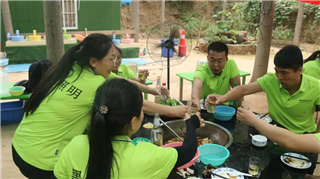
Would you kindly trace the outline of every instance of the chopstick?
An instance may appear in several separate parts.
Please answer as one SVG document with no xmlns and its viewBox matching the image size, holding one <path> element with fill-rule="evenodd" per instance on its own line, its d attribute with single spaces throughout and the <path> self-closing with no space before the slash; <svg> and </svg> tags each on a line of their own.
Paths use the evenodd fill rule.
<svg viewBox="0 0 320 179">
<path fill-rule="evenodd" d="M 229 179 L 227 178 L 222 176 L 214 173 L 211 173 L 212 175 L 217 176 L 224 179 Z"/>
<path fill-rule="evenodd" d="M 298 157 L 294 156 L 288 155 L 283 154 L 282 156 L 290 157 L 293 158 L 305 161 L 313 163 L 320 164 L 320 162 L 315 161 L 311 161 L 311 160 Z"/>
<path fill-rule="evenodd" d="M 173 131 L 173 129 L 170 129 L 172 128 L 168 126 L 163 120 L 159 118 L 160 122 L 162 122 L 169 130 L 183 142 L 183 140 L 178 134 Z"/>
<path fill-rule="evenodd" d="M 178 98 L 173 97 L 174 100 L 178 101 L 180 105 L 185 106 L 182 102 L 177 99 Z"/>
<path fill-rule="evenodd" d="M 270 113 L 268 111 L 267 113 L 261 116 L 260 119 L 261 119 Z"/>
</svg>

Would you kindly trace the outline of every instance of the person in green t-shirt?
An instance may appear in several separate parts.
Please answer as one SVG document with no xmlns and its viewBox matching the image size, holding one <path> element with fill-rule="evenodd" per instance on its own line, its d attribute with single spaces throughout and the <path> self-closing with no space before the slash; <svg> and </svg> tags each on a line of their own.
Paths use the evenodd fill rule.
<svg viewBox="0 0 320 179">
<path fill-rule="evenodd" d="M 151 143 L 141 142 L 135 146 L 129 138 L 138 131 L 144 119 L 144 114 L 142 109 L 143 99 L 141 92 L 137 86 L 124 79 L 113 79 L 107 81 L 97 89 L 94 100 L 91 112 L 91 126 L 88 135 L 81 135 L 74 138 L 64 149 L 54 169 L 54 174 L 57 179 L 70 179 L 74 178 L 81 179 L 96 179 L 101 178 L 105 179 L 116 178 L 167 178 L 172 170 L 185 164 L 193 158 L 197 150 L 197 144 L 196 129 L 205 125 L 203 119 L 201 119 L 199 111 L 196 115 L 190 116 L 186 116 L 186 132 L 184 141 L 182 146 L 173 148 L 164 148 L 161 146 L 157 146 Z"/>
<path fill-rule="evenodd" d="M 114 79 L 119 79 L 123 78 L 126 79 L 132 83 L 137 84 L 141 91 L 146 92 L 154 90 L 156 88 L 151 88 L 145 85 L 144 86 L 147 76 L 148 78 L 149 74 L 148 70 L 140 70 L 142 71 L 139 71 L 144 73 L 144 79 L 137 78 L 132 71 L 128 65 L 120 65 L 122 61 L 122 52 L 120 48 L 116 47 L 117 51 L 116 52 L 116 58 L 115 62 L 112 67 L 112 72 L 107 79 L 107 80 Z M 167 106 L 158 104 L 145 100 L 144 102 L 143 109 L 146 113 L 150 114 L 159 113 L 159 114 L 171 117 L 184 117 L 184 115 L 187 111 L 188 108 L 184 106 Z M 158 89 L 164 92 L 162 93 L 167 93 L 167 89 L 162 86 Z"/>
<path fill-rule="evenodd" d="M 237 119 L 242 122 L 255 128 L 261 133 L 271 140 L 279 145 L 284 147 L 290 150 L 297 151 L 315 153 L 320 153 L 320 133 L 312 134 L 296 134 L 285 129 L 269 124 L 262 120 L 257 117 L 252 111 L 246 110 L 242 108 L 238 108 L 237 115 Z"/>
<path fill-rule="evenodd" d="M 19 168 L 23 175 L 29 178 L 40 178 L 42 179 L 51 178 L 53 174 L 53 169 L 64 148 L 71 140 L 74 136 L 82 134 L 89 123 L 91 109 L 96 89 L 104 82 L 111 72 L 112 65 L 116 59 L 116 49 L 110 38 L 102 34 L 92 34 L 87 37 L 79 44 L 69 49 L 63 56 L 61 60 L 49 69 L 24 106 L 25 114 L 14 135 L 12 143 L 12 153 L 14 162 Z M 172 108 L 162 107 L 161 105 L 144 102 L 144 110 L 149 113 L 158 113 L 162 115 L 184 116 L 188 107 Z M 160 95 L 159 89 L 148 89 L 153 95 Z"/>
<path fill-rule="evenodd" d="M 53 177 L 53 168 L 65 146 L 70 142 L 73 137 L 83 133 L 89 122 L 90 116 L 90 112 L 96 90 L 105 80 L 111 72 L 112 65 L 115 60 L 115 47 L 110 38 L 102 34 L 92 34 L 87 37 L 79 44 L 71 48 L 64 54 L 62 58 L 47 71 L 29 99 L 27 101 L 24 108 L 25 114 L 14 135 L 12 145 L 13 160 L 23 174 L 28 178 L 37 178 L 46 179 Z"/>
<path fill-rule="evenodd" d="M 234 84 L 235 82 L 238 87 L 240 85 L 240 81 L 239 70 L 234 60 L 228 58 L 228 46 L 221 42 L 212 42 L 208 47 L 207 63 L 198 67 L 194 75 L 193 85 L 191 97 L 191 103 L 196 106 L 200 109 L 200 99 L 204 99 L 208 95 L 213 93 L 222 95 L 226 94 L 229 90 Z M 242 101 L 240 97 L 237 105 L 241 106 Z"/>
<path fill-rule="evenodd" d="M 148 70 L 139 70 L 138 73 L 143 73 L 143 78 L 138 78 L 136 74 L 135 75 L 129 66 L 125 64 L 121 64 L 122 62 L 122 50 L 118 47 L 115 48 L 117 49 L 116 54 L 117 58 L 115 62 L 112 67 L 112 73 L 116 74 L 114 75 L 110 75 L 108 79 L 114 78 L 115 76 L 116 75 L 122 77 L 126 79 L 130 79 L 138 82 L 142 84 L 145 84 L 146 80 L 149 75 L 149 74 Z"/>
<path fill-rule="evenodd" d="M 303 73 L 310 76 L 315 77 L 315 78 L 320 80 L 320 50 L 318 51 L 316 51 L 311 55 L 304 61 L 303 69 Z"/>
<path fill-rule="evenodd" d="M 246 85 L 240 86 L 233 89 L 224 95 L 213 94 L 208 96 L 207 100 L 217 100 L 217 103 L 220 104 L 237 99 L 242 96 L 264 91 L 267 95 L 269 114 L 272 119 L 279 125 L 284 127 L 295 133 L 311 133 L 316 131 L 317 127 L 313 116 L 317 105 L 320 105 L 320 81 L 307 75 L 302 74 L 303 59 L 301 50 L 297 46 L 291 45 L 287 45 L 280 50 L 275 56 L 274 59 L 275 69 L 276 73 L 269 73 L 258 79 L 257 82 L 253 82 Z"/>
</svg>

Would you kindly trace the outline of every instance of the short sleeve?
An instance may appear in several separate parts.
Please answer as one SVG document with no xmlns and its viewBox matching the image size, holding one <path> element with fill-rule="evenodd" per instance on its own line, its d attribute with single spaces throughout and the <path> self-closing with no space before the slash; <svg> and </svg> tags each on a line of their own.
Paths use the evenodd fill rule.
<svg viewBox="0 0 320 179">
<path fill-rule="evenodd" d="M 127 79 L 131 79 L 137 76 L 137 74 L 136 76 L 128 65 L 125 65 L 126 70 L 127 72 L 127 76 L 126 74 Z"/>
<path fill-rule="evenodd" d="M 206 64 L 199 66 L 195 72 L 193 78 L 193 79 L 197 78 L 201 80 L 203 83 L 205 80 L 206 74 L 205 67 L 206 69 Z"/>
<path fill-rule="evenodd" d="M 62 152 L 61 157 L 60 155 L 59 159 L 54 168 L 54 176 L 58 179 L 64 179 L 68 178 L 68 175 L 66 163 L 66 159 L 69 148 L 69 145 L 67 145 Z"/>
<path fill-rule="evenodd" d="M 230 64 L 230 78 L 233 78 L 240 74 L 240 71 L 238 67 L 237 66 L 237 65 L 234 60 L 230 59 L 228 61 Z"/>
<path fill-rule="evenodd" d="M 320 84 L 318 84 L 318 88 L 319 90 L 317 90 L 318 92 L 317 96 L 317 100 L 315 102 L 316 105 L 320 106 L 320 90 Z"/>
<path fill-rule="evenodd" d="M 110 80 L 115 78 L 117 75 L 115 73 L 111 72 L 108 77 L 107 79 L 106 77 L 106 80 Z"/>
<path fill-rule="evenodd" d="M 177 161 L 178 155 L 177 150 L 173 148 L 167 148 L 157 147 L 156 151 L 155 160 L 154 166 L 155 170 L 159 171 L 157 176 L 154 177 L 158 178 L 167 178 L 170 173 L 174 167 Z"/>
<path fill-rule="evenodd" d="M 320 133 L 316 133 L 315 135 L 318 140 L 320 141 Z"/>
<path fill-rule="evenodd" d="M 257 81 L 263 90 L 264 91 L 266 91 L 268 86 L 270 85 L 272 76 L 273 74 L 271 73 L 269 73 L 257 79 Z"/>
<path fill-rule="evenodd" d="M 166 148 L 160 147 L 150 143 L 140 143 L 136 146 L 139 147 L 138 151 L 148 151 L 148 154 L 145 154 L 146 158 L 145 158 L 149 164 L 147 167 L 146 165 L 144 169 L 148 171 L 148 175 L 150 175 L 150 178 L 167 178 L 173 169 L 177 161 L 178 157 L 178 153 L 176 149 L 174 148 L 169 148 L 171 147 Z"/>
</svg>

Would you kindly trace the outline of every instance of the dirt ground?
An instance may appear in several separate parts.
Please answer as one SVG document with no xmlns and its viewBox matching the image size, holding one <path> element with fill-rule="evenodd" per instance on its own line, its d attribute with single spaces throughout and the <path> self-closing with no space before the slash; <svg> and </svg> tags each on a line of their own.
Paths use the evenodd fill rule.
<svg viewBox="0 0 320 179">
<path fill-rule="evenodd" d="M 11 143 L 13 135 L 16 129 L 17 125 L 9 125 L 5 126 L 1 126 L 1 178 L 24 178 L 23 176 L 15 165 L 12 160 L 11 149 Z M 187 72 L 194 71 L 196 67 L 197 61 L 202 59 L 206 59 L 206 54 L 195 51 L 192 51 L 188 58 L 184 62 L 179 65 L 170 68 L 171 75 L 170 76 L 170 86 L 171 96 L 179 98 L 179 77 L 174 74 L 181 72 Z M 268 110 L 266 96 L 264 92 L 259 93 L 247 96 L 244 98 L 243 105 L 248 106 L 252 110 L 259 113 L 266 113 Z M 235 60 L 240 70 L 252 73 L 253 69 L 255 56 L 253 55 L 229 55 L 229 57 Z M 163 70 L 154 70 L 150 71 L 150 79 L 154 81 L 154 86 L 155 84 L 156 76 L 162 73 L 161 78 L 162 82 L 166 82 L 166 76 L 167 72 L 165 67 Z M 10 83 L 29 78 L 27 71 L 22 73 L 9 73 Z M 303 50 L 303 54 L 305 58 L 311 54 L 315 50 L 320 49 L 320 47 L 308 44 L 301 44 L 301 49 Z M 191 83 L 184 80 L 183 91 L 183 100 L 189 100 L 191 97 Z M 273 58 L 275 53 L 280 49 L 276 47 L 272 47 L 271 50 L 268 68 L 268 72 L 273 72 L 274 65 L 273 64 Z M 153 65 L 151 66 L 142 66 L 138 69 L 151 68 L 159 68 L 160 66 Z M 140 40 L 139 44 L 142 50 L 145 46 L 145 40 Z M 147 56 L 141 58 L 149 62 L 153 61 Z M 320 170 L 319 164 L 315 174 L 320 176 Z M 249 83 L 251 77 L 250 76 L 246 78 L 246 83 Z M 149 100 L 153 101 L 155 99 L 149 94 Z"/>
</svg>

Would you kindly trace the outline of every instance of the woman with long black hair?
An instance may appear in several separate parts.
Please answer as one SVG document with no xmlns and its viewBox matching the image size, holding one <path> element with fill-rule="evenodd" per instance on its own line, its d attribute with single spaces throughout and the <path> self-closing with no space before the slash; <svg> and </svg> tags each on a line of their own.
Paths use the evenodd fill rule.
<svg viewBox="0 0 320 179">
<path fill-rule="evenodd" d="M 320 50 L 316 51 L 306 59 L 305 59 L 303 67 L 303 73 L 307 75 L 311 76 L 320 80 Z"/>
<path fill-rule="evenodd" d="M 81 135 L 74 138 L 65 148 L 61 156 L 54 169 L 54 174 L 56 178 L 63 179 L 69 178 L 86 179 L 135 178 L 167 178 L 172 169 L 183 165 L 191 160 L 195 155 L 197 148 L 197 140 L 195 131 L 199 126 L 204 126 L 203 119 L 200 118 L 200 114 L 194 115 L 186 121 L 187 128 L 184 142 L 181 147 L 171 148 L 163 148 L 150 143 L 140 143 L 136 146 L 131 142 L 130 137 L 139 130 L 144 117 L 142 108 L 143 100 L 141 92 L 137 86 L 123 79 L 114 79 L 104 83 L 103 85 L 99 87 L 96 93 L 91 115 L 91 127 L 89 130 L 89 135 Z"/>
<path fill-rule="evenodd" d="M 19 168 L 23 175 L 29 178 L 39 178 L 44 179 L 53 177 L 53 169 L 63 149 L 71 140 L 75 136 L 82 134 L 89 123 L 90 117 L 90 113 L 96 89 L 102 84 L 109 75 L 115 58 L 115 47 L 109 37 L 101 34 L 92 34 L 85 38 L 83 42 L 69 49 L 63 56 L 61 60 L 49 69 L 40 82 L 27 102 L 24 108 L 25 114 L 13 137 L 12 148 L 13 159 L 15 163 Z"/>
</svg>

